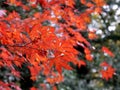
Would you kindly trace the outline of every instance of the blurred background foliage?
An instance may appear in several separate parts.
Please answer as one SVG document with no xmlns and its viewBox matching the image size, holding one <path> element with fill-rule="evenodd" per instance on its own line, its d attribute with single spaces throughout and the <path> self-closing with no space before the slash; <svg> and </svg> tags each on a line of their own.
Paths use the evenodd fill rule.
<svg viewBox="0 0 120 90">
<path fill-rule="evenodd" d="M 81 68 L 75 67 L 76 68 L 72 71 L 63 70 L 64 78 L 64 82 L 60 83 L 61 84 L 56 84 L 58 90 L 120 90 L 120 47 L 120 0 L 106 0 L 106 4 L 107 3 L 103 8 L 102 7 L 103 11 L 100 15 L 93 13 L 91 16 L 91 22 L 88 26 L 89 29 L 95 29 L 97 34 L 99 38 L 97 38 L 93 40 L 89 40 L 89 41 L 94 49 L 94 53 L 93 51 L 92 53 L 94 57 L 94 61 L 89 63 L 87 61 L 87 66 L 81 66 Z M 33 85 L 37 87 L 40 83 L 44 83 L 44 76 L 40 75 L 37 81 L 35 82 L 31 81 L 30 78 L 30 72 L 27 70 L 26 69 L 24 64 L 23 67 L 20 69 L 19 69 L 22 73 L 23 80 L 22 78 L 21 80 L 9 74 L 9 69 L 5 68 L 1 68 L 0 71 L 0 79 L 4 80 L 5 82 L 9 82 L 13 81 L 20 85 L 21 86 L 23 90 L 29 90 L 29 88 L 33 86 Z M 40 5 L 36 8 L 32 8 L 31 6 L 31 11 L 26 11 L 21 8 L 21 7 L 12 6 L 2 3 L 6 0 L 0 0 L 0 9 L 4 9 L 9 11 L 10 12 L 14 11 L 14 10 L 20 13 L 22 19 L 24 19 L 28 17 L 33 15 L 33 13 L 38 12 L 42 12 L 42 8 Z M 116 69 L 116 72 L 112 79 L 108 80 L 108 81 L 101 79 L 101 76 L 99 72 L 100 68 L 100 62 L 104 62 L 102 61 L 106 61 Z M 113 58 L 103 54 L 100 49 L 103 46 L 105 46 L 109 48 L 115 55 L 115 57 Z M 76 8 L 82 11 L 86 9 L 87 7 L 81 4 L 76 3 Z M 23 3 L 27 5 L 26 0 L 23 0 Z M 50 85 L 48 83 L 48 90 L 50 89 Z M 39 87 L 40 89 L 41 90 L 43 88 Z M 76 0 L 76 2 L 78 1 L 80 0 Z M 86 34 L 88 33 L 83 33 Z"/>
</svg>

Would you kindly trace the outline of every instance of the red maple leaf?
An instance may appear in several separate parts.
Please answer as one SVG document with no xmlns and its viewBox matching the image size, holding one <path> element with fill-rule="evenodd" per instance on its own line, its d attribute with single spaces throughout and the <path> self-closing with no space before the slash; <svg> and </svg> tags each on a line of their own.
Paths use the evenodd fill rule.
<svg viewBox="0 0 120 90">
<path fill-rule="evenodd" d="M 103 46 L 102 49 L 102 51 L 112 57 L 114 57 L 114 55 L 107 47 Z"/>
<path fill-rule="evenodd" d="M 115 69 L 110 65 L 106 62 L 102 62 L 101 65 L 103 69 L 100 71 L 103 79 L 104 79 L 108 80 L 112 78 L 115 73 Z"/>
</svg>

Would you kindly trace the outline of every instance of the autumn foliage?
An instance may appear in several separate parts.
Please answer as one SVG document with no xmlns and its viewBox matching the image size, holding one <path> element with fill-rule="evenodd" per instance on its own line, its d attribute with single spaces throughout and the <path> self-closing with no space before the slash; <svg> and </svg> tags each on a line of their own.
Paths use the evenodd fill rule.
<svg viewBox="0 0 120 90">
<path fill-rule="evenodd" d="M 22 78 L 21 76 L 21 72 L 15 68 L 21 68 L 24 63 L 29 70 L 30 70 L 31 75 L 30 79 L 34 81 L 37 80 L 38 76 L 42 74 L 46 77 L 46 82 L 49 83 L 54 86 L 54 84 L 64 81 L 64 77 L 62 74 L 62 69 L 71 70 L 75 69 L 71 66 L 71 63 L 76 66 L 81 67 L 81 65 L 86 66 L 86 62 L 90 62 L 88 63 L 94 62 L 94 56 L 92 56 L 92 51 L 95 51 L 94 50 L 88 40 L 92 40 L 98 38 L 95 33 L 90 31 L 87 25 L 91 22 L 90 14 L 94 13 L 98 13 L 97 14 L 101 13 L 102 9 L 100 8 L 105 4 L 104 0 L 91 0 L 89 1 L 85 0 L 81 0 L 78 2 L 87 7 L 84 11 L 78 10 L 76 7 L 76 0 L 26 0 L 27 4 L 25 4 L 20 0 L 7 0 L 7 1 L 3 3 L 10 6 L 21 7 L 24 11 L 25 12 L 30 12 L 32 8 L 33 9 L 37 9 L 39 5 L 42 9 L 42 11 L 33 13 L 32 15 L 22 19 L 21 15 L 18 12 L 14 11 L 1 10 L 0 19 L 0 67 L 6 67 L 10 69 L 10 73 L 14 75 L 15 77 Z M 101 69 L 100 73 L 102 74 L 102 78 L 107 79 L 105 80 L 111 79 L 115 71 L 114 67 L 113 69 L 109 64 L 101 64 L 101 67 L 105 67 L 109 68 L 106 71 Z M 6 90 L 10 90 L 11 86 L 17 90 L 21 90 L 18 86 L 13 83 L 7 83 L 7 84 L 2 81 L 1 80 L 1 84 L 0 88 L 9 88 Z M 104 47 L 100 50 L 106 53 L 112 57 L 114 57 L 113 53 L 106 47 Z M 81 33 L 83 32 L 87 32 L 88 36 L 86 37 Z M 76 47 L 80 47 L 84 50 L 83 51 L 77 50 Z M 79 58 L 78 55 L 81 55 L 85 58 L 81 59 Z M 37 90 L 34 86 L 31 90 Z M 40 85 L 44 86 L 44 83 Z M 55 87 L 52 88 L 56 89 Z"/>
</svg>

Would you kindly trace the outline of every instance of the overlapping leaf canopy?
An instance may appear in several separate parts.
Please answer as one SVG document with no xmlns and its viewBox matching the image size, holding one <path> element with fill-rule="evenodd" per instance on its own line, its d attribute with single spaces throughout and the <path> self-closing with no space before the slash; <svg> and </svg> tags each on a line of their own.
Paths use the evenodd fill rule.
<svg viewBox="0 0 120 90">
<path fill-rule="evenodd" d="M 23 64 L 25 64 L 30 71 L 31 75 L 31 79 L 34 81 L 37 80 L 39 74 L 45 75 L 46 79 L 46 82 L 48 82 L 53 85 L 60 82 L 64 80 L 62 74 L 62 69 L 72 70 L 73 69 L 70 64 L 71 63 L 79 66 L 80 69 L 81 65 L 86 65 L 85 61 L 94 61 L 94 56 L 92 56 L 91 52 L 94 51 L 91 44 L 87 41 L 89 40 L 97 38 L 97 37 L 94 32 L 89 30 L 88 25 L 91 21 L 91 19 L 90 14 L 95 13 L 100 14 L 102 10 L 101 7 L 105 4 L 104 0 L 89 0 L 91 1 L 83 0 L 78 1 L 76 0 L 31 0 L 26 1 L 26 3 L 21 0 L 17 1 L 18 0 L 6 0 L 5 5 L 17 7 L 21 7 L 24 13 L 30 13 L 33 9 L 37 9 L 38 11 L 37 12 L 33 12 L 29 17 L 29 15 L 25 18 L 23 19 L 21 15 L 16 11 L 12 11 L 2 10 L 0 16 L 0 52 L 1 50 L 0 57 L 0 66 L 3 67 L 8 67 L 13 75 L 19 78 L 21 78 L 20 74 L 15 67 L 20 67 L 21 69 Z M 106 53 L 111 56 L 114 57 L 112 53 L 108 48 L 104 47 L 102 49 L 104 53 Z M 76 5 L 78 3 L 86 7 L 83 11 L 78 9 Z M 114 71 L 114 70 L 111 66 L 112 73 L 107 77 L 108 76 L 103 76 L 103 78 L 107 79 L 112 78 Z M 84 56 L 84 60 L 79 59 L 78 55 Z M 89 33 L 87 37 L 81 34 L 85 32 Z M 75 48 L 79 47 L 83 49 L 83 51 L 80 51 Z M 4 85 L 3 83 L 3 87 L 4 89 Z"/>
</svg>

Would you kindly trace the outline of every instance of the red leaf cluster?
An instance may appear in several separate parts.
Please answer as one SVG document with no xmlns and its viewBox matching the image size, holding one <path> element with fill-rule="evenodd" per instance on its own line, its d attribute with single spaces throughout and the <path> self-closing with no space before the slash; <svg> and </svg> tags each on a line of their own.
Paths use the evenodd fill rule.
<svg viewBox="0 0 120 90">
<path fill-rule="evenodd" d="M 16 70 L 13 65 L 16 65 L 17 67 L 21 67 L 23 63 L 27 63 L 29 69 L 31 74 L 31 78 L 32 80 L 36 80 L 38 75 L 40 74 L 40 73 L 45 75 L 49 83 L 53 84 L 57 82 L 58 83 L 62 81 L 63 81 L 62 70 L 63 69 L 72 70 L 72 68 L 69 63 L 71 62 L 75 65 L 79 65 L 80 68 L 81 64 L 85 66 L 87 64 L 83 61 L 78 59 L 78 55 L 80 52 L 75 49 L 74 46 L 79 45 L 79 43 L 81 43 L 85 53 L 85 58 L 90 61 L 92 61 L 93 57 L 91 56 L 91 52 L 89 48 L 90 44 L 84 36 L 82 36 L 81 32 L 86 31 L 87 31 L 87 24 L 91 22 L 90 15 L 92 13 L 97 11 L 95 9 L 104 5 L 104 1 L 100 0 L 102 2 L 98 2 L 99 0 L 92 0 L 97 4 L 93 4 L 85 0 L 80 0 L 83 4 L 88 6 L 89 8 L 87 9 L 83 12 L 81 12 L 75 8 L 75 0 L 28 0 L 26 5 L 21 1 L 23 0 L 16 1 L 18 0 L 7 0 L 7 4 L 12 6 L 13 5 L 17 7 L 21 7 L 26 11 L 30 11 L 31 7 L 36 9 L 39 3 L 43 10 L 42 12 L 37 12 L 35 13 L 31 16 L 21 20 L 21 16 L 16 11 L 10 12 L 5 16 L 4 12 L 0 18 L 0 67 L 5 66 L 9 67 L 11 69 L 11 73 L 16 76 L 20 78 L 20 74 L 15 71 Z M 103 47 L 103 51 L 108 53 L 109 55 L 113 56 L 108 49 L 104 48 Z M 94 36 L 90 34 L 88 38 L 93 39 Z M 30 89 L 32 90 L 36 90 L 34 87 Z M 47 26 L 44 24 L 48 22 Z M 110 77 L 107 78 L 111 78 L 111 75 Z"/>
</svg>

